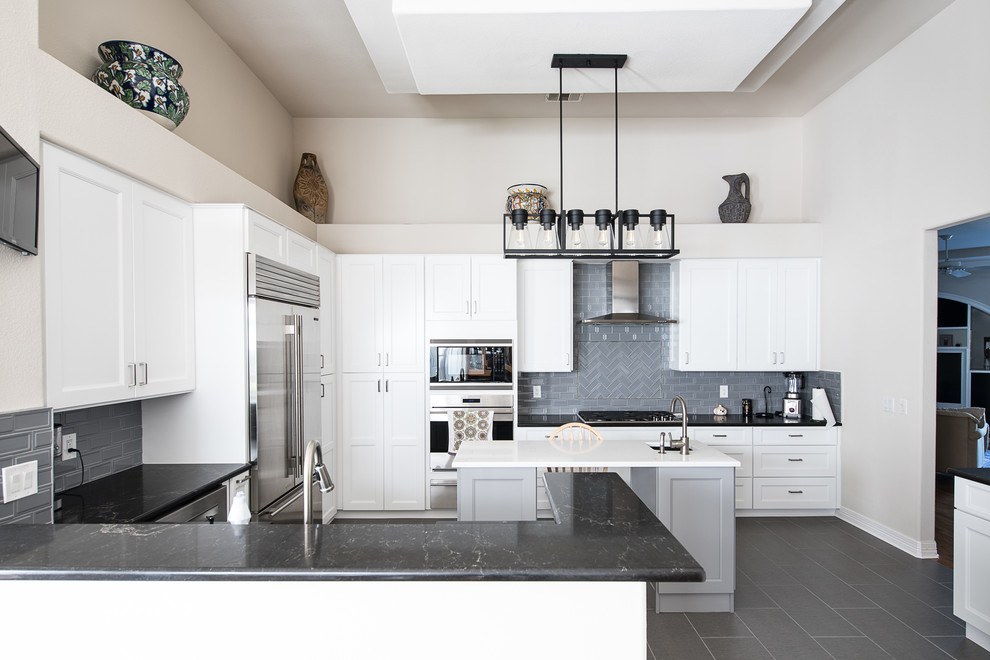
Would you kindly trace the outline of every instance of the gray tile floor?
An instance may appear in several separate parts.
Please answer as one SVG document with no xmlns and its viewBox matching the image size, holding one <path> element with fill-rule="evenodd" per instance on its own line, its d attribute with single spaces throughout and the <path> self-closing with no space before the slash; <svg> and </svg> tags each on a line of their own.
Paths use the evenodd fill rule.
<svg viewBox="0 0 990 660">
<path fill-rule="evenodd" d="M 990 659 L 990 653 L 965 638 L 965 624 L 952 615 L 952 570 L 932 560 L 919 560 L 834 517 L 808 518 L 737 518 L 737 587 L 734 613 L 653 613 L 653 590 L 648 588 L 648 660 L 674 658 L 679 660 L 764 659 L 789 660 L 819 659 L 866 660 L 877 658 L 918 659 Z"/>
</svg>

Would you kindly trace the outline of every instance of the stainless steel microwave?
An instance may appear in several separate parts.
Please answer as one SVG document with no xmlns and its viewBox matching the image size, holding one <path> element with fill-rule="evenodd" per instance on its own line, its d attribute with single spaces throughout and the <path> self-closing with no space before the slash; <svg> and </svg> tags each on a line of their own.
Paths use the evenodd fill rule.
<svg viewBox="0 0 990 660">
<path fill-rule="evenodd" d="M 430 344 L 429 353 L 430 375 L 430 387 L 494 387 L 509 388 L 512 384 L 512 346 L 510 340 L 472 340 L 468 341 L 452 340 L 432 340 Z"/>
</svg>

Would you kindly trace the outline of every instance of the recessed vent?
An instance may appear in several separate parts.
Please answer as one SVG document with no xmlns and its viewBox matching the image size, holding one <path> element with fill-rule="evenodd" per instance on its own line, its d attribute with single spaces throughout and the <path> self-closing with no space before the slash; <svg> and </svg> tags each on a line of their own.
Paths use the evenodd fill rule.
<svg viewBox="0 0 990 660">
<path fill-rule="evenodd" d="M 556 103 L 559 101 L 564 102 L 581 102 L 583 95 L 582 93 L 548 93 L 546 96 L 546 101 Z"/>
</svg>

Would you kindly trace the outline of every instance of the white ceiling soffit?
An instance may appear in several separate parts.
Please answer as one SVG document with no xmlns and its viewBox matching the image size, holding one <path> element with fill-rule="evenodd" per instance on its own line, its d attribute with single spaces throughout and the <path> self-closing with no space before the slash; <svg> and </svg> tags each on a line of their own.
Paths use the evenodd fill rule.
<svg viewBox="0 0 990 660">
<path fill-rule="evenodd" d="M 845 0 L 613 0 L 606 5 L 598 0 L 499 0 L 492 2 L 466 2 L 462 0 L 344 0 L 388 93 L 451 94 L 544 94 L 558 89 L 558 71 L 549 67 L 553 53 L 621 53 L 629 56 L 619 80 L 620 92 L 705 92 L 752 91 L 758 88 Z M 613 91 L 614 80 L 612 70 L 581 69 L 564 73 L 564 91 L 588 93 Z"/>
</svg>

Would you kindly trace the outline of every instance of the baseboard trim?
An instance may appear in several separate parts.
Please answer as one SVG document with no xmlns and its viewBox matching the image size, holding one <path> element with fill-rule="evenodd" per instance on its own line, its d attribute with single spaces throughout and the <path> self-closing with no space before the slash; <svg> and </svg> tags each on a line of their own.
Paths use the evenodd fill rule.
<svg viewBox="0 0 990 660">
<path fill-rule="evenodd" d="M 877 522 L 859 513 L 841 506 L 836 513 L 836 517 L 857 527 L 915 557 L 923 559 L 937 559 L 938 555 L 935 541 L 918 541 Z"/>
</svg>

